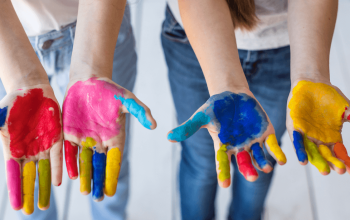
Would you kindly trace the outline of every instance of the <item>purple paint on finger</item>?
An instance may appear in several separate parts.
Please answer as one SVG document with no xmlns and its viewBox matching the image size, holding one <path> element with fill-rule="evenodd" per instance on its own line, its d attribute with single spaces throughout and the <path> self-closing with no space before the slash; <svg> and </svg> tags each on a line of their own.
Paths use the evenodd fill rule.
<svg viewBox="0 0 350 220">
<path fill-rule="evenodd" d="M 7 179 L 9 195 L 11 206 L 16 210 L 20 209 L 22 205 L 22 200 L 21 181 L 20 167 L 19 163 L 12 159 L 11 159 L 7 161 Z"/>
<path fill-rule="evenodd" d="M 120 115 L 119 110 L 122 105 L 121 101 L 117 101 L 114 99 L 114 95 L 123 96 L 123 89 L 118 88 L 117 86 L 111 83 L 93 78 L 86 81 L 78 81 L 69 89 L 63 105 L 63 129 L 65 133 L 73 135 L 79 138 L 83 138 L 90 137 L 99 142 L 106 141 L 119 134 L 119 131 L 121 127 L 116 121 Z"/>
</svg>

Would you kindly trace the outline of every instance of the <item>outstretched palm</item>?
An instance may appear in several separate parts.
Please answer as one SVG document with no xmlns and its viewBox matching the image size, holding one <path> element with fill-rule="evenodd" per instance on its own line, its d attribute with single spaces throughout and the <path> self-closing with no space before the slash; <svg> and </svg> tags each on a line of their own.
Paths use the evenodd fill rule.
<svg viewBox="0 0 350 220">
<path fill-rule="evenodd" d="M 280 164 L 286 163 L 286 158 L 277 143 L 273 127 L 264 111 L 255 99 L 252 94 L 241 93 L 237 94 L 230 92 L 225 92 L 213 96 L 185 123 L 168 133 L 168 139 L 173 142 L 177 142 L 182 141 L 188 138 L 201 128 L 207 128 L 214 142 L 214 146 L 216 153 L 218 178 L 219 184 L 223 187 L 228 187 L 230 184 L 230 162 L 232 153 L 236 156 L 238 166 L 240 171 L 248 181 L 256 181 L 258 174 L 251 162 L 250 151 L 253 157 L 253 160 L 257 168 L 266 172 L 270 172 L 272 167 L 266 158 L 262 148 L 264 140 L 269 151 Z"/>
<path fill-rule="evenodd" d="M 344 173 L 346 166 L 350 168 L 350 159 L 342 142 L 341 132 L 343 123 L 348 120 L 349 110 L 348 112 L 349 103 L 345 96 L 341 93 L 339 89 L 325 83 L 316 83 L 304 80 L 298 82 L 293 89 L 289 98 L 288 111 L 288 129 L 294 144 L 298 158 L 301 164 L 306 164 L 308 160 L 324 175 L 330 173 L 330 167 L 340 173 Z"/>
<path fill-rule="evenodd" d="M 91 178 L 93 182 L 92 196 L 95 201 L 99 201 L 103 200 L 105 194 L 112 197 L 115 194 L 117 185 L 125 139 L 125 113 L 130 113 L 136 117 L 142 125 L 149 129 L 155 129 L 156 123 L 151 114 L 149 109 L 141 102 L 129 91 L 119 86 L 112 81 L 106 78 L 98 78 L 94 77 L 73 82 L 69 84 L 63 107 L 63 125 L 65 144 L 65 156 L 68 174 L 71 179 L 75 179 L 78 177 L 77 160 L 78 147 L 80 147 L 79 155 L 80 175 L 80 190 L 82 194 L 89 194 L 91 191 Z"/>
</svg>

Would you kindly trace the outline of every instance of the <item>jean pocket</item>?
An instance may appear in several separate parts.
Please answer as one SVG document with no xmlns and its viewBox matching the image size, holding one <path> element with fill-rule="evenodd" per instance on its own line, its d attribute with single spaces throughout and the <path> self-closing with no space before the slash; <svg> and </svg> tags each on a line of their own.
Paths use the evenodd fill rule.
<svg viewBox="0 0 350 220">
<path fill-rule="evenodd" d="M 184 30 L 181 25 L 177 22 L 172 13 L 169 7 L 167 5 L 166 12 L 166 17 L 163 23 L 162 28 L 162 35 L 168 39 L 172 41 L 183 43 L 189 43 L 188 39 Z"/>
</svg>

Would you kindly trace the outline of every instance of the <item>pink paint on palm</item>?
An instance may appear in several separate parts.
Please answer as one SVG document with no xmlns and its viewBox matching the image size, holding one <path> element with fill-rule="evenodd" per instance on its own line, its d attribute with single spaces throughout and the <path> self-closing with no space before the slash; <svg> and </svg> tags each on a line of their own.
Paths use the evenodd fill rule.
<svg viewBox="0 0 350 220">
<path fill-rule="evenodd" d="M 105 141 L 119 134 L 120 126 L 116 121 L 119 116 L 119 110 L 122 105 L 121 101 L 114 99 L 114 95 L 123 96 L 123 89 L 118 88 L 117 86 L 111 83 L 93 78 L 86 81 L 78 81 L 69 89 L 63 105 L 63 129 L 65 133 L 73 135 L 79 138 L 91 137 L 99 142 Z"/>
<path fill-rule="evenodd" d="M 15 209 L 17 210 L 21 208 L 22 204 L 22 198 L 21 183 L 21 179 L 20 168 L 19 163 L 12 159 L 11 159 L 7 161 L 7 178 L 8 188 L 11 206 Z"/>
</svg>

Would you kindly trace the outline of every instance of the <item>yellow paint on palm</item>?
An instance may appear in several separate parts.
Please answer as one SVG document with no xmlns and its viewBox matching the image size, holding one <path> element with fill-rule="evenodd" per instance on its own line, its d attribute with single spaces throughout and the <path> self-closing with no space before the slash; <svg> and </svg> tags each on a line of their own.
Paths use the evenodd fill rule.
<svg viewBox="0 0 350 220">
<path fill-rule="evenodd" d="M 230 165 L 227 153 L 226 154 L 227 149 L 227 145 L 224 144 L 223 143 L 217 153 L 217 160 L 219 163 L 219 173 L 218 177 L 221 182 L 222 182 L 230 178 Z"/>
<path fill-rule="evenodd" d="M 82 141 L 82 150 L 79 156 L 79 161 L 80 181 L 80 189 L 81 193 L 85 194 L 89 194 L 91 191 L 91 187 L 92 167 L 92 157 L 93 153 L 92 149 L 96 144 L 97 142 L 92 138 L 87 136 L 86 141 Z"/>
<path fill-rule="evenodd" d="M 342 116 L 346 107 L 350 106 L 347 102 L 333 87 L 323 83 L 316 83 L 308 81 L 300 81 L 292 90 L 293 95 L 288 106 L 290 109 L 290 115 L 292 119 L 295 130 L 300 130 L 307 134 L 308 136 L 319 140 L 326 143 L 332 143 L 341 142 L 342 140 L 340 132 L 342 125 Z"/>
<path fill-rule="evenodd" d="M 23 169 L 23 211 L 27 214 L 32 214 L 34 210 L 34 189 L 36 174 L 36 169 L 35 164 L 32 160 L 31 162 L 25 164 L 24 168 Z"/>
<path fill-rule="evenodd" d="M 308 156 L 308 160 L 322 173 L 329 173 L 330 171 L 328 164 L 323 157 L 319 152 L 317 148 L 316 144 L 309 140 L 305 134 L 304 138 L 304 142 L 305 150 Z"/>
<path fill-rule="evenodd" d="M 39 160 L 38 174 L 39 176 L 39 200 L 38 205 L 40 209 L 46 208 L 49 204 L 50 200 L 51 184 L 51 176 L 50 163 L 49 159 L 41 159 L 43 160 Z"/>
<path fill-rule="evenodd" d="M 346 168 L 344 164 L 339 160 L 335 157 L 333 156 L 331 151 L 328 147 L 324 145 L 320 145 L 318 149 L 321 154 L 325 159 L 326 160 L 331 163 L 335 166 L 340 169 L 344 169 Z"/>
<path fill-rule="evenodd" d="M 112 196 L 116 193 L 116 189 L 118 181 L 118 179 L 121 163 L 121 155 L 122 157 L 121 151 L 117 148 L 113 148 L 108 151 L 107 156 L 106 172 L 105 183 L 105 194 L 108 196 Z"/>
<path fill-rule="evenodd" d="M 270 134 L 267 138 L 266 142 L 269 147 L 269 148 L 271 151 L 275 156 L 277 160 L 283 163 L 286 163 L 286 157 L 285 155 L 278 144 L 277 139 L 275 135 L 276 134 Z"/>
</svg>

